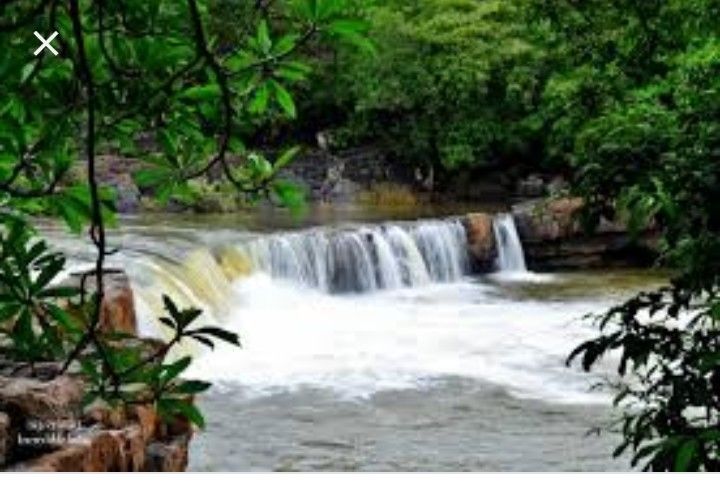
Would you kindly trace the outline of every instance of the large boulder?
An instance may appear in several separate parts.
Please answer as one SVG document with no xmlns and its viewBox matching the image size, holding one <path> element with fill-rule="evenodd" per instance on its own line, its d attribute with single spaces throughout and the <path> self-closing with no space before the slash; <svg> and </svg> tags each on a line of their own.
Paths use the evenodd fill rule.
<svg viewBox="0 0 720 496">
<path fill-rule="evenodd" d="M 162 421 L 151 405 L 137 405 L 132 407 L 111 409 L 106 406 L 82 407 L 83 383 L 78 377 L 60 376 L 50 381 L 28 378 L 0 377 L 0 467 L 14 471 L 184 471 L 187 465 L 189 444 L 192 436 L 192 427 L 187 421 L 179 419 L 171 422 Z"/>
<path fill-rule="evenodd" d="M 40 420 L 73 419 L 79 418 L 82 406 L 83 386 L 81 381 L 66 374 L 49 381 L 20 377 L 8 377 L 0 376 L 0 411 L 6 412 L 12 419 L 19 418 L 28 418 Z"/>
<path fill-rule="evenodd" d="M 587 231 L 580 222 L 579 214 L 584 204 L 582 198 L 569 197 L 563 198 L 528 201 L 514 206 L 512 210 L 519 236 L 522 242 L 529 267 L 538 270 L 601 267 L 611 265 L 645 265 L 653 259 L 657 236 L 651 226 L 637 235 L 631 234 L 622 222 L 602 219 L 593 231 Z"/>
<path fill-rule="evenodd" d="M 468 249 L 471 259 L 478 270 L 486 269 L 491 267 L 496 257 L 496 244 L 494 236 L 493 223 L 493 218 L 490 214 L 484 213 L 469 213 L 463 219 L 468 241 Z"/>
<path fill-rule="evenodd" d="M 80 422 L 82 411 L 83 384 L 78 379 L 68 376 L 61 376 L 49 381 L 23 377 L 8 377 L 0 376 L 0 417 L 0 423 L 6 424 L 4 430 L 0 425 L 0 431 L 6 431 L 5 437 L 0 432 L 0 452 L 4 451 L 4 464 L 15 457 L 24 458 L 35 456 L 53 449 L 58 443 L 63 441 L 71 430 L 75 429 Z"/>
</svg>

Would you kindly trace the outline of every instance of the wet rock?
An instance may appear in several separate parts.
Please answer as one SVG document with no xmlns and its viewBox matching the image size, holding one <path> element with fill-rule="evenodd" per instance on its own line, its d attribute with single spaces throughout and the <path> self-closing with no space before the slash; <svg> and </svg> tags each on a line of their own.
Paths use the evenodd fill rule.
<svg viewBox="0 0 720 496">
<path fill-rule="evenodd" d="M 518 232 L 522 242 L 529 267 L 538 270 L 549 270 L 573 268 L 588 268 L 610 266 L 636 266 L 649 264 L 654 258 L 657 237 L 651 226 L 638 236 L 633 236 L 621 222 L 613 222 L 602 218 L 595 231 L 589 232 L 584 229 L 579 219 L 579 213 L 583 206 L 582 198 L 569 197 L 556 199 L 529 201 L 514 206 L 512 210 Z"/>
<path fill-rule="evenodd" d="M 55 451 L 15 465 L 11 469 L 15 471 L 42 472 L 95 472 L 118 471 L 126 472 L 141 471 L 145 466 L 145 453 L 146 445 L 143 439 L 141 428 L 137 425 L 131 425 L 125 428 L 116 430 L 101 430 L 97 428 L 88 429 L 74 434 L 70 441 Z"/>
<path fill-rule="evenodd" d="M 0 377 L 0 410 L 8 414 L 14 421 L 18 418 L 26 418 L 44 420 L 69 419 L 78 418 L 80 413 L 83 394 L 83 385 L 79 379 L 64 375 L 49 381 L 27 378 L 16 378 Z"/>
<path fill-rule="evenodd" d="M 61 376 L 49 381 L 25 377 L 16 378 L 0 377 L 0 412 L 7 420 L 4 456 L 6 464 L 17 457 L 25 458 L 44 453 L 54 448 L 68 433 L 78 425 L 82 407 L 83 388 L 80 380 L 67 376 Z"/>
<path fill-rule="evenodd" d="M 185 471 L 188 463 L 188 452 L 189 436 L 185 434 L 176 436 L 167 442 L 156 442 L 149 445 L 146 451 L 145 471 L 156 472 L 180 472 Z"/>
<path fill-rule="evenodd" d="M 131 335 L 137 335 L 137 320 L 132 289 L 128 275 L 121 271 L 108 271 L 104 277 L 104 297 L 101 309 L 100 328 L 103 332 L 125 333 Z M 90 294 L 95 291 L 95 278 L 91 276 L 86 278 L 85 283 L 86 291 Z M 82 284 L 82 275 L 73 275 L 67 284 L 79 286 Z"/>
<path fill-rule="evenodd" d="M 513 214 L 520 237 L 525 241 L 553 241 L 563 238 L 567 238 L 583 233 L 577 218 L 577 214 L 582 207 L 583 201 L 579 198 L 564 198 L 562 199 L 524 202 L 513 207 Z"/>
<path fill-rule="evenodd" d="M 493 229 L 493 219 L 491 215 L 484 213 L 470 213 L 465 216 L 464 220 L 468 241 L 468 249 L 472 259 L 477 269 L 483 270 L 491 267 L 496 256 L 496 247 Z"/>
<path fill-rule="evenodd" d="M 137 422 L 140 428 L 142 436 L 144 441 L 147 442 L 154 438 L 158 431 L 158 427 L 160 424 L 160 420 L 158 415 L 154 408 L 148 405 L 139 405 L 134 408 L 134 418 Z"/>
<path fill-rule="evenodd" d="M 193 433 L 191 425 L 182 419 L 169 424 L 162 422 L 151 405 L 137 405 L 128 410 L 101 408 L 89 409 L 81 421 L 68 422 L 64 420 L 71 414 L 79 418 L 80 399 L 74 387 L 80 380 L 61 377 L 53 381 L 23 380 L 3 378 L 0 387 L 2 398 L 0 417 L 0 465 L 11 471 L 88 471 L 183 471 L 187 467 L 189 443 Z M 33 435 L 46 436 L 49 444 L 33 449 L 20 449 L 19 443 Z M 22 427 L 34 419 L 41 419 L 53 427 L 45 431 L 30 432 Z M 55 392 L 54 400 L 48 396 Z M 67 429 L 58 425 L 68 425 Z"/>
<path fill-rule="evenodd" d="M 519 180 L 516 186 L 516 194 L 523 197 L 539 197 L 544 195 L 546 191 L 545 183 L 542 177 L 536 174 L 533 174 L 523 179 Z"/>
<path fill-rule="evenodd" d="M 97 158 L 97 170 L 98 178 L 101 183 L 114 189 L 116 193 L 116 206 L 119 213 L 133 213 L 139 211 L 141 193 L 132 176 L 135 171 L 147 165 L 135 159 L 106 155 Z"/>
<path fill-rule="evenodd" d="M 9 415 L 3 412 L 0 412 L 0 467 L 4 466 L 10 459 L 13 447 L 15 436 L 12 429 L 11 421 Z"/>
</svg>

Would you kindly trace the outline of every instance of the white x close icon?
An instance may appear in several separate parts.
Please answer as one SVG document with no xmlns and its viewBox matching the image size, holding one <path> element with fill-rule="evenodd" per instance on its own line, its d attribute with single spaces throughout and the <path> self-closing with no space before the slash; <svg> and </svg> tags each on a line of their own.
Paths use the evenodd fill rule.
<svg viewBox="0 0 720 496">
<path fill-rule="evenodd" d="M 34 35 L 42 42 L 41 46 L 36 49 L 34 53 L 36 56 L 46 48 L 48 48 L 54 55 L 58 56 L 58 50 L 57 52 L 51 44 L 50 44 L 55 37 L 58 36 L 58 32 L 56 31 L 51 34 L 48 39 L 46 39 L 36 31 L 34 31 Z"/>
</svg>

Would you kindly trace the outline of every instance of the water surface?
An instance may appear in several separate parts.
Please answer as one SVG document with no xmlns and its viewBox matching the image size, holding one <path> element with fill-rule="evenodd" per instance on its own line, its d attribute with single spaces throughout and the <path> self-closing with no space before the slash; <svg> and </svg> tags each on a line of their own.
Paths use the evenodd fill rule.
<svg viewBox="0 0 720 496">
<path fill-rule="evenodd" d="M 586 316 L 600 311 L 637 289 L 662 282 L 663 275 L 640 271 L 611 271 L 539 274 L 525 272 L 518 245 L 505 258 L 506 271 L 484 276 L 471 276 L 461 227 L 455 217 L 424 219 L 439 212 L 430 211 L 398 214 L 360 212 L 319 215 L 299 226 L 287 219 L 247 222 L 236 216 L 179 219 L 175 216 L 131 219 L 111 235 L 111 243 L 122 249 L 113 262 L 130 273 L 143 334 L 162 336 L 161 326 L 155 325 L 162 293 L 205 310 L 205 320 L 241 333 L 243 350 L 221 346 L 213 354 L 186 347 L 197 356 L 190 374 L 215 382 L 214 389 L 200 400 L 209 426 L 191 445 L 191 470 L 616 470 L 626 468 L 626 461 L 609 457 L 617 438 L 586 435 L 610 419 L 610 394 L 591 387 L 614 375 L 613 357 L 591 375 L 565 365 L 566 356 L 579 343 L 597 333 Z M 90 259 L 88 247 L 50 227 L 50 236 L 80 265 Z M 498 226 L 509 246 L 517 244 L 507 217 Z"/>
</svg>

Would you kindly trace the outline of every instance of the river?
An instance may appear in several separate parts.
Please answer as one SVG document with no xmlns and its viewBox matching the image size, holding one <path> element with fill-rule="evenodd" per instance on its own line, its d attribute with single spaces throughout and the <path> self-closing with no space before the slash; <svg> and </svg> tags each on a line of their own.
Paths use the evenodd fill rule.
<svg viewBox="0 0 720 496">
<path fill-rule="evenodd" d="M 197 356 L 189 375 L 213 381 L 216 386 L 199 401 L 209 424 L 192 442 L 190 470 L 493 470 L 619 470 L 627 467 L 627 460 L 612 460 L 611 453 L 618 438 L 588 434 L 610 420 L 610 398 L 607 392 L 591 390 L 592 385 L 612 375 L 612 359 L 591 376 L 563 364 L 573 347 L 596 332 L 584 315 L 601 310 L 631 291 L 658 282 L 658 276 L 637 270 L 540 274 L 527 272 L 511 218 L 498 215 L 495 235 L 502 240 L 497 273 L 480 276 L 470 274 L 462 225 L 451 211 L 430 210 L 399 215 L 335 212 L 311 215 L 301 226 L 286 217 L 192 217 L 164 216 L 125 219 L 121 228 L 111 233 L 111 242 L 122 249 L 113 262 L 130 273 L 143 334 L 163 335 L 155 320 L 161 292 L 205 309 L 205 319 L 241 333 L 242 350 L 222 346 L 212 353 L 186 347 Z M 76 266 L 87 260 L 87 247 L 57 230 L 46 226 L 52 240 L 69 253 Z"/>
</svg>

